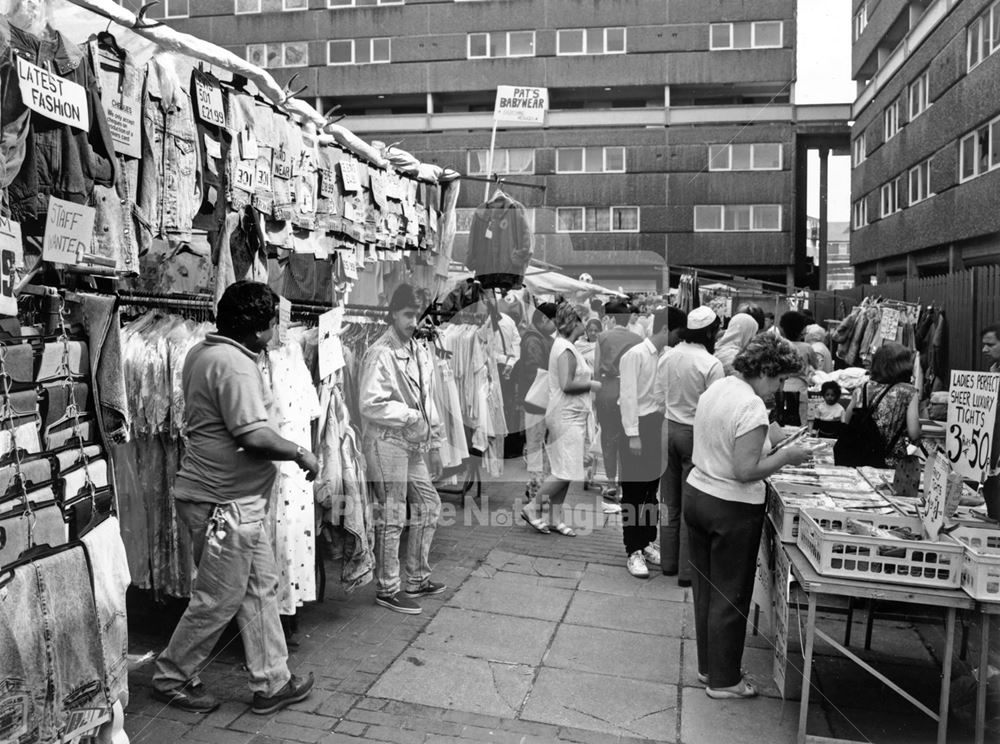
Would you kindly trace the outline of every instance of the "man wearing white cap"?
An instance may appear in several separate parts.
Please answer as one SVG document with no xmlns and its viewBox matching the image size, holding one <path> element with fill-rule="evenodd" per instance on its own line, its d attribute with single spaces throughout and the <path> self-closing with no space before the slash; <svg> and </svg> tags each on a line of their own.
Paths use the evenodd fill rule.
<svg viewBox="0 0 1000 744">
<path fill-rule="evenodd" d="M 665 469 L 660 486 L 660 496 L 666 515 L 666 524 L 661 527 L 661 570 L 666 575 L 677 575 L 679 586 L 691 586 L 687 529 L 682 518 L 682 488 L 692 468 L 693 426 L 699 396 L 714 382 L 724 377 L 723 365 L 713 354 L 716 336 L 720 323 L 718 316 L 709 307 L 699 306 L 688 314 L 686 326 L 681 333 L 681 342 L 659 360 L 657 372 L 657 390 L 664 396 L 665 412 L 663 439 L 666 443 L 664 449 Z"/>
</svg>

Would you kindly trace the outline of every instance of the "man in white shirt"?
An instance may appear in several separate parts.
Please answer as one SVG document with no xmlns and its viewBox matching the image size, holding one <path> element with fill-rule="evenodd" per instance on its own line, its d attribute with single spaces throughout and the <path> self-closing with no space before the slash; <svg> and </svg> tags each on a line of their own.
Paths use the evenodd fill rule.
<svg viewBox="0 0 1000 744">
<path fill-rule="evenodd" d="M 661 432 L 663 416 L 663 399 L 655 395 L 656 372 L 660 354 L 669 342 L 673 324 L 683 325 L 683 312 L 665 309 L 654 313 L 652 335 L 623 353 L 620 363 L 620 390 L 619 401 L 622 425 L 629 445 L 621 450 L 623 536 L 629 573 L 638 578 L 649 578 L 647 564 L 660 565 L 659 551 L 655 546 L 658 525 L 657 492 L 661 472 Z"/>
</svg>

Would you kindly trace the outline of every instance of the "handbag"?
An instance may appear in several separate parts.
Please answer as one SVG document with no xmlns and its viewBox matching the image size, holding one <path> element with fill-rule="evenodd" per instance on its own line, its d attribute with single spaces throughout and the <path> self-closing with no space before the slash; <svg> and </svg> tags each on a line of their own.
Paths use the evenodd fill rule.
<svg viewBox="0 0 1000 744">
<path fill-rule="evenodd" d="M 854 411 L 850 421 L 844 425 L 841 433 L 834 446 L 835 465 L 852 467 L 865 466 L 880 468 L 886 468 L 886 457 L 892 450 L 897 440 L 902 433 L 902 428 L 887 447 L 874 420 L 874 415 L 879 405 L 895 384 L 888 386 L 869 408 L 867 394 L 867 383 L 862 388 L 862 406 Z"/>
<path fill-rule="evenodd" d="M 539 368 L 536 372 L 536 376 L 524 398 L 524 410 L 531 413 L 545 413 L 549 400 L 549 391 L 548 370 Z"/>
</svg>

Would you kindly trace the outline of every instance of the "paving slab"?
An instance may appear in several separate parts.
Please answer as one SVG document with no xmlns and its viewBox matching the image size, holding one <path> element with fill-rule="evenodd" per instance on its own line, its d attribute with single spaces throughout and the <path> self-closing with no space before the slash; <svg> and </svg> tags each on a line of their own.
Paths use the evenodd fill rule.
<svg viewBox="0 0 1000 744">
<path fill-rule="evenodd" d="M 799 703 L 763 697 L 749 700 L 720 701 L 709 698 L 702 689 L 683 689 L 681 725 L 681 740 L 686 744 L 792 744 L 796 741 L 799 713 Z M 811 706 L 807 732 L 817 736 L 830 736 L 822 710 L 817 706 Z"/>
<path fill-rule="evenodd" d="M 593 741 L 615 741 L 609 735 L 621 735 L 676 743 L 677 713 L 677 686 L 664 684 L 650 684 L 636 680 L 612 678 L 602 675 L 557 669 L 542 668 L 520 719 L 601 732 Z"/>
<path fill-rule="evenodd" d="M 691 588 L 682 588 L 677 585 L 676 577 L 669 577 L 651 570 L 650 579 L 637 579 L 628 574 L 625 565 L 625 559 L 623 555 L 620 566 L 589 563 L 579 586 L 579 590 L 609 594 L 621 597 L 642 597 L 691 603 Z"/>
<path fill-rule="evenodd" d="M 586 565 L 585 561 L 527 555 L 496 549 L 489 553 L 481 565 L 474 571 L 473 575 L 489 578 L 497 572 L 502 571 L 555 578 L 572 579 L 578 579 L 582 577 Z"/>
<path fill-rule="evenodd" d="M 452 607 L 444 607 L 416 640 L 415 646 L 428 651 L 442 651 L 486 660 L 517 664 L 539 665 L 556 628 L 556 623 L 540 620 L 492 614 Z"/>
<path fill-rule="evenodd" d="M 648 634 L 680 637 L 682 632 L 683 614 L 684 604 L 675 601 L 642 597 L 632 597 L 625 603 L 619 602 L 601 592 L 576 591 L 565 619 L 566 623 L 604 628 L 624 630 Z"/>
<path fill-rule="evenodd" d="M 366 694 L 371 697 L 385 698 L 447 709 L 453 709 L 485 715 L 513 718 L 531 688 L 534 670 L 531 666 L 507 664 L 442 652 L 411 648 L 400 657 Z"/>
<path fill-rule="evenodd" d="M 559 586 L 560 579 L 553 579 L 501 572 L 490 578 L 469 578 L 453 596 L 449 604 L 471 610 L 552 621 L 557 621 L 562 618 L 573 594 L 572 590 Z"/>
<path fill-rule="evenodd" d="M 651 682 L 676 684 L 680 678 L 680 660 L 681 640 L 624 631 L 565 624 L 561 624 L 550 648 L 543 661 L 544 666 L 581 671 Z M 609 680 L 609 684 L 617 683 Z"/>
</svg>

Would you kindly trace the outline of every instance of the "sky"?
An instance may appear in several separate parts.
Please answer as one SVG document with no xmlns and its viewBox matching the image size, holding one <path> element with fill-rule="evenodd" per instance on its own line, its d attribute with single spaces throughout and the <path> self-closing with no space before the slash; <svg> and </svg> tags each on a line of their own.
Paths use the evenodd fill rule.
<svg viewBox="0 0 1000 744">
<path fill-rule="evenodd" d="M 856 85 L 851 79 L 851 0 L 799 0 L 797 21 L 798 33 L 797 45 L 798 55 L 794 104 L 842 103 L 852 103 L 856 94 Z M 850 159 L 847 155 L 829 158 L 828 203 L 830 221 L 848 221 L 850 217 Z M 808 215 L 819 217 L 819 158 L 817 152 L 809 152 L 809 174 Z"/>
</svg>

